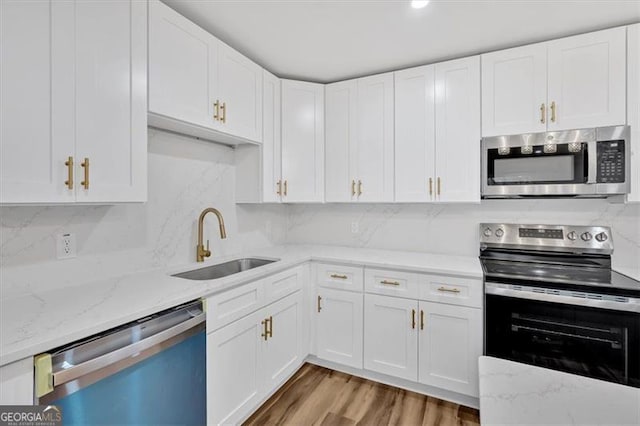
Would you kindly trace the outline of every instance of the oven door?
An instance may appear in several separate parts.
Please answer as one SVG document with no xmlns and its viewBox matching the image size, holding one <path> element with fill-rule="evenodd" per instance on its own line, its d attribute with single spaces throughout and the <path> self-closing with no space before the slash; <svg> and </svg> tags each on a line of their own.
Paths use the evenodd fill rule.
<svg viewBox="0 0 640 426">
<path fill-rule="evenodd" d="M 573 196 L 595 195 L 596 191 L 596 182 L 594 177 L 596 156 L 595 147 L 595 133 L 592 128 L 590 131 L 575 131 L 486 138 L 482 141 L 483 146 L 482 195 L 486 198 L 540 196 L 544 195 Z"/>
<path fill-rule="evenodd" d="M 525 298 L 514 297 L 506 292 L 489 290 L 486 294 L 485 305 L 485 354 L 496 357 L 636 387 L 640 387 L 640 313 L 634 312 L 633 303 L 628 311 L 598 308 L 598 300 L 585 299 L 583 304 L 570 304 L 553 302 L 553 296 L 546 294 L 537 301 L 533 296 Z"/>
</svg>

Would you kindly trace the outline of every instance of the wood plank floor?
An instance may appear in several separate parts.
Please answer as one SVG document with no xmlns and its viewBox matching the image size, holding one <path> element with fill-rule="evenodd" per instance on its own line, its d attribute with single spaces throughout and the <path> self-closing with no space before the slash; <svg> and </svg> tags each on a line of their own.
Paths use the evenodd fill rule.
<svg viewBox="0 0 640 426">
<path fill-rule="evenodd" d="M 479 414 L 478 410 L 360 378 L 307 363 L 275 394 L 246 421 L 244 425 L 295 425 L 345 426 L 364 425 L 479 425 Z"/>
</svg>

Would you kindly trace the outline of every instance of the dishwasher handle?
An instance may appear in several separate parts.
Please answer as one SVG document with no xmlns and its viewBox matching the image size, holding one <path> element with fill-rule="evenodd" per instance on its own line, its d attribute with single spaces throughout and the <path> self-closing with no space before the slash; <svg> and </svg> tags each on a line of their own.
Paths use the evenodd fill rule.
<svg viewBox="0 0 640 426">
<path fill-rule="evenodd" d="M 138 354 L 171 339 L 176 337 L 205 322 L 207 313 L 203 312 L 198 315 L 193 317 L 165 330 L 159 332 L 146 338 L 108 353 L 86 361 L 72 367 L 52 373 L 53 383 L 54 387 L 74 380 L 78 378 L 101 369 Z"/>
</svg>

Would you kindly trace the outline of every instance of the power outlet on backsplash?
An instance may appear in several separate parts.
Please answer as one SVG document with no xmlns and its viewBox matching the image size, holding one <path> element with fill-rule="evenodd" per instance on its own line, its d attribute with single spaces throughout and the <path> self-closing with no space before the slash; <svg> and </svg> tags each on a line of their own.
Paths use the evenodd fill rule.
<svg viewBox="0 0 640 426">
<path fill-rule="evenodd" d="M 69 233 L 66 233 L 58 235 L 56 243 L 56 254 L 58 259 L 68 259 L 76 257 L 76 243 L 75 234 Z"/>
</svg>

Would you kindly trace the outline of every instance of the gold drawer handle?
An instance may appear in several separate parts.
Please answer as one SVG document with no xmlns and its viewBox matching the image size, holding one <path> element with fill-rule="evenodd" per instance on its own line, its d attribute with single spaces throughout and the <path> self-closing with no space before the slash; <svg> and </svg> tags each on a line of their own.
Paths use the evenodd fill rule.
<svg viewBox="0 0 640 426">
<path fill-rule="evenodd" d="M 286 196 L 287 196 L 288 190 L 288 180 L 285 180 L 284 183 L 284 190 L 283 195 Z"/>
<path fill-rule="evenodd" d="M 416 310 L 414 309 L 412 309 L 412 329 L 415 329 L 416 327 Z"/>
<path fill-rule="evenodd" d="M 361 194 L 362 196 L 363 190 L 363 186 L 362 181 L 358 180 L 358 198 Z"/>
<path fill-rule="evenodd" d="M 268 328 L 268 333 L 269 337 L 273 337 L 273 320 L 271 315 L 268 319 L 269 329 Z"/>
<path fill-rule="evenodd" d="M 317 312 L 320 313 L 322 309 L 321 304 L 322 297 L 319 294 L 317 297 Z"/>
<path fill-rule="evenodd" d="M 218 100 L 216 100 L 216 102 L 214 104 L 214 115 L 213 117 L 215 121 L 219 121 L 220 116 L 219 113 L 220 104 Z"/>
<path fill-rule="evenodd" d="M 422 309 L 420 312 L 420 329 L 423 330 L 424 330 L 424 312 Z"/>
<path fill-rule="evenodd" d="M 356 184 L 355 180 L 352 180 L 351 186 L 351 190 L 352 196 L 353 198 L 356 194 Z"/>
<path fill-rule="evenodd" d="M 226 123 L 227 108 L 226 103 L 224 101 L 220 107 L 221 112 L 222 110 L 222 117 L 221 115 L 220 120 L 222 123 Z"/>
<path fill-rule="evenodd" d="M 540 107 L 540 115 L 541 113 L 540 119 L 540 123 L 544 124 L 546 120 L 545 119 L 546 114 L 545 113 L 545 105 L 543 102 Z"/>
<path fill-rule="evenodd" d="M 282 194 L 282 182 L 283 181 L 279 180 L 277 182 L 277 195 L 281 196 Z"/>
<path fill-rule="evenodd" d="M 265 341 L 268 339 L 268 320 L 266 319 L 264 320 L 262 320 L 261 323 L 264 327 L 264 330 L 262 334 L 261 333 L 261 337 L 263 337 Z"/>
<path fill-rule="evenodd" d="M 437 179 L 437 195 L 440 196 L 441 192 L 441 179 L 439 176 Z"/>
<path fill-rule="evenodd" d="M 69 156 L 66 162 L 64 163 L 68 170 L 67 180 L 64 182 L 70 191 L 71 190 L 73 189 L 73 185 L 74 181 L 73 182 L 74 164 L 73 157 Z"/>
<path fill-rule="evenodd" d="M 438 291 L 443 292 L 458 293 L 462 292 L 459 289 L 455 288 L 451 289 L 443 287 L 439 287 L 438 290 Z"/>
<path fill-rule="evenodd" d="M 433 180 L 430 176 L 429 181 L 429 195 L 432 196 L 433 194 Z"/>
<path fill-rule="evenodd" d="M 551 104 L 551 121 L 554 122 L 556 121 L 556 104 L 554 100 Z"/>
<path fill-rule="evenodd" d="M 84 162 L 81 163 L 81 165 L 84 169 L 84 179 L 81 183 L 85 190 L 89 190 L 89 168 L 90 164 L 89 162 L 89 158 L 84 158 Z"/>
<path fill-rule="evenodd" d="M 379 282 L 384 285 L 389 285 L 398 286 L 401 284 L 397 281 L 395 281 L 383 280 Z"/>
<path fill-rule="evenodd" d="M 342 279 L 346 279 L 348 278 L 347 275 L 335 274 L 331 274 L 330 276 L 331 278 Z"/>
</svg>

